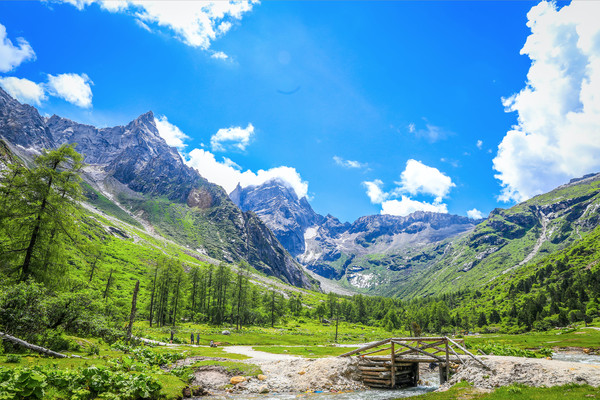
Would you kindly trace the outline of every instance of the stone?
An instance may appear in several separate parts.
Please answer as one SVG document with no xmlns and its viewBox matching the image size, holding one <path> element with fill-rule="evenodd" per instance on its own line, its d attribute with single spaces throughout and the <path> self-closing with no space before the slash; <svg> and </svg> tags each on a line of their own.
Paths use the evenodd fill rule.
<svg viewBox="0 0 600 400">
<path fill-rule="evenodd" d="M 307 372 L 303 370 L 302 370 L 298 372 L 299 375 L 303 375 Z"/>
<path fill-rule="evenodd" d="M 236 385 L 245 381 L 246 381 L 246 378 L 242 376 L 235 376 L 231 378 L 230 381 L 231 384 Z"/>
<path fill-rule="evenodd" d="M 192 391 L 189 386 L 182 389 L 182 394 L 183 398 L 191 398 L 192 396 Z"/>
<path fill-rule="evenodd" d="M 269 393 L 270 391 L 268 387 L 266 386 L 268 385 L 263 385 L 259 387 L 258 392 L 262 394 Z"/>
<path fill-rule="evenodd" d="M 228 330 L 224 330 L 223 332 L 222 330 L 222 335 L 229 335 L 232 333 Z"/>
<path fill-rule="evenodd" d="M 260 374 L 257 376 L 258 380 L 263 381 L 267 379 L 267 376 L 262 374 Z"/>
</svg>

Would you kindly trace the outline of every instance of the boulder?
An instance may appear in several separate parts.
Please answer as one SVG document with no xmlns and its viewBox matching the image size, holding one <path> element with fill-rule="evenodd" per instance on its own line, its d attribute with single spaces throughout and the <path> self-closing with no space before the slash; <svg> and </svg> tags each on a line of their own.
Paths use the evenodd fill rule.
<svg viewBox="0 0 600 400">
<path fill-rule="evenodd" d="M 222 330 L 222 335 L 229 335 L 232 333 L 228 330 L 224 330 L 223 332 Z"/>
<path fill-rule="evenodd" d="M 231 378 L 230 381 L 231 384 L 236 385 L 245 381 L 246 381 L 246 378 L 242 376 L 235 376 Z"/>
<path fill-rule="evenodd" d="M 268 385 L 263 385 L 259 387 L 258 392 L 261 394 L 269 393 L 270 391 L 268 387 L 266 386 Z"/>
</svg>

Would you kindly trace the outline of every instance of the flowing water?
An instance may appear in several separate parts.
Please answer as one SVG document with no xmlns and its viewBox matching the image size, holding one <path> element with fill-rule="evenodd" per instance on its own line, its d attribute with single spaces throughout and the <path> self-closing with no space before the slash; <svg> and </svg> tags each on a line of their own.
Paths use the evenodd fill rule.
<svg viewBox="0 0 600 400">
<path fill-rule="evenodd" d="M 578 362 L 588 364 L 595 364 L 600 365 L 600 355 L 590 355 L 583 353 L 559 352 L 561 353 L 553 353 L 552 359 L 561 361 Z"/>
<path fill-rule="evenodd" d="M 279 394 L 275 393 L 269 394 L 247 394 L 211 396 L 210 398 L 216 400 L 297 400 L 301 399 L 306 400 L 389 400 L 420 395 L 435 390 L 435 386 L 420 386 L 403 389 L 391 390 L 369 390 L 348 392 L 336 393 L 331 393 L 327 392 L 321 393 Z"/>
</svg>

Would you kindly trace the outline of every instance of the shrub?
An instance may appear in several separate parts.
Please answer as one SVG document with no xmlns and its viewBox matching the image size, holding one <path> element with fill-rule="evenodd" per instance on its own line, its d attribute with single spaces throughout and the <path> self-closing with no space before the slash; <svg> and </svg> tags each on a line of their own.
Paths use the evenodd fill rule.
<svg viewBox="0 0 600 400">
<path fill-rule="evenodd" d="M 6 362 L 9 363 L 20 363 L 21 361 L 21 357 L 20 355 L 12 354 L 8 354 L 6 357 Z"/>
</svg>

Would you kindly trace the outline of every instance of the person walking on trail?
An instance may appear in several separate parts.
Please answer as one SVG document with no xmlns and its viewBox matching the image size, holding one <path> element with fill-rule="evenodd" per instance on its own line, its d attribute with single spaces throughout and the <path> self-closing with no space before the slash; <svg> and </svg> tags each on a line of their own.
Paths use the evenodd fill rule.
<svg viewBox="0 0 600 400">
<path fill-rule="evenodd" d="M 174 334 L 173 330 L 171 330 L 170 335 L 170 343 L 172 344 L 173 342 Z"/>
<path fill-rule="evenodd" d="M 194 335 L 195 334 L 191 333 L 191 343 L 193 346 L 194 342 Z"/>
<path fill-rule="evenodd" d="M 197 345 L 201 344 L 200 343 L 200 336 L 198 332 L 197 334 Z"/>
</svg>

